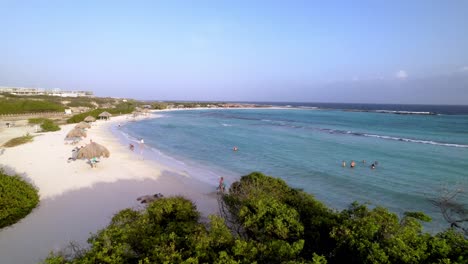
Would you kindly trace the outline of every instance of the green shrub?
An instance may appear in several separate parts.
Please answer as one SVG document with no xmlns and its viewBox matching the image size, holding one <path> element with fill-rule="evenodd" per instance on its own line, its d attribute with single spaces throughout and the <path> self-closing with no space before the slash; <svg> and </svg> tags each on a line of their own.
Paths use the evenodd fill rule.
<svg viewBox="0 0 468 264">
<path fill-rule="evenodd" d="M 168 104 L 166 103 L 158 102 L 160 103 L 153 103 L 151 104 L 153 108 L 154 109 L 161 110 L 166 109 Z"/>
<path fill-rule="evenodd" d="M 39 202 L 39 198 L 38 191 L 30 184 L 26 182 L 18 176 L 8 176 L 0 169 L 0 228 L 14 224 L 27 215 L 36 207 Z"/>
<path fill-rule="evenodd" d="M 28 123 L 31 124 L 41 124 L 47 119 L 45 118 L 30 118 L 29 120 L 28 118 Z"/>
<path fill-rule="evenodd" d="M 90 246 L 88 250 L 78 252 L 75 256 L 55 254 L 50 255 L 45 263 L 226 263 L 396 263 L 468 263 L 468 243 L 462 234 L 450 229 L 434 236 L 422 232 L 421 220 L 429 220 L 426 216 L 417 212 L 408 213 L 401 219 L 395 214 L 382 207 L 371 209 L 354 202 L 348 209 L 338 212 L 330 209 L 307 193 L 289 187 L 283 180 L 270 177 L 257 172 L 245 176 L 231 185 L 229 192 L 218 196 L 222 217 L 210 216 L 210 223 L 202 223 L 193 203 L 181 197 L 163 198 L 150 203 L 146 209 L 141 211 L 126 209 L 115 215 L 108 227 L 100 231 L 89 239 Z"/>
<path fill-rule="evenodd" d="M 3 146 L 6 147 L 13 147 L 33 141 L 33 135 L 32 137 L 29 133 L 25 135 L 25 136 L 14 138 L 6 142 Z"/>
<path fill-rule="evenodd" d="M 49 119 L 45 119 L 41 125 L 42 131 L 47 132 L 57 131 L 60 130 L 60 127 L 53 122 L 53 121 Z"/>
</svg>

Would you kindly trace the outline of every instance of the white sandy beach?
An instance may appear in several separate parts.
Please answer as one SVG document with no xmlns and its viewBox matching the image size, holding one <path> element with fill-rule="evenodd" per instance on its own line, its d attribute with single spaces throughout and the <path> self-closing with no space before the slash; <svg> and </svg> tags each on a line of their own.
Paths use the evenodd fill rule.
<svg viewBox="0 0 468 264">
<path fill-rule="evenodd" d="M 65 136 L 75 125 L 63 125 L 61 131 L 35 134 L 34 142 L 7 149 L 0 157 L 0 165 L 5 171 L 21 175 L 33 183 L 38 188 L 41 200 L 40 205 L 33 212 L 20 222 L 0 231 L 0 263 L 35 263 L 40 259 L 45 258 L 50 250 L 57 250 L 73 240 L 83 243 L 91 231 L 95 232 L 106 225 L 114 213 L 123 208 L 140 206 L 136 200 L 137 196 L 162 192 L 165 196 L 182 195 L 194 201 L 204 216 L 217 212 L 217 202 L 212 187 L 197 181 L 185 172 L 179 172 L 150 160 L 143 159 L 139 154 L 137 145 L 134 153 L 110 132 L 110 127 L 129 120 L 126 116 L 120 116 L 108 121 L 96 121 L 87 132 L 89 136 L 76 146 L 84 145 L 92 140 L 107 147 L 111 153 L 109 158 L 102 158 L 97 167 L 92 169 L 85 159 L 67 162 L 75 146 L 64 143 Z M 31 127 L 23 127 L 2 135 L 1 139 L 5 142 L 7 137 L 21 136 L 31 131 Z"/>
</svg>

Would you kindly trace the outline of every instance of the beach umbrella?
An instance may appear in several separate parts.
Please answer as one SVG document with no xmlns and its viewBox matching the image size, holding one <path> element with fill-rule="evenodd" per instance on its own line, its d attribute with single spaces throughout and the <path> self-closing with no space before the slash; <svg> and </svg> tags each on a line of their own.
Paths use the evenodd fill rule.
<svg viewBox="0 0 468 264">
<path fill-rule="evenodd" d="M 97 121 L 95 120 L 97 119 L 92 116 L 88 116 L 83 120 L 86 122 L 92 122 Z"/>
<path fill-rule="evenodd" d="M 105 111 L 106 112 L 103 112 L 100 114 L 99 115 L 100 118 L 109 119 L 112 115 L 109 113 Z"/>
<path fill-rule="evenodd" d="M 87 136 L 86 132 L 82 129 L 78 128 L 74 128 L 66 135 L 66 139 L 74 139 L 78 138 L 85 137 Z"/>
<path fill-rule="evenodd" d="M 97 158 L 102 156 L 106 158 L 110 156 L 110 154 L 109 150 L 105 147 L 95 142 L 92 142 L 79 150 L 77 156 L 78 159 L 91 159 L 95 157 Z"/>
<path fill-rule="evenodd" d="M 81 122 L 79 123 L 74 127 L 76 128 L 83 129 L 87 128 L 91 128 L 91 124 L 90 126 L 89 124 L 85 122 Z"/>
</svg>

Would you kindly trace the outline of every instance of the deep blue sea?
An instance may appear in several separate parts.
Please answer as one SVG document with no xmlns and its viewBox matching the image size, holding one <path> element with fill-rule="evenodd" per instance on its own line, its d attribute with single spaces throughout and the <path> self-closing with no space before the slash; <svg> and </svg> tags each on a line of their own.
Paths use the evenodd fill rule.
<svg viewBox="0 0 468 264">
<path fill-rule="evenodd" d="M 190 110 L 155 113 L 156 118 L 128 123 L 120 129 L 131 140 L 144 137 L 146 145 L 151 146 L 150 157 L 186 171 L 215 188 L 218 176 L 224 176 L 229 184 L 243 175 L 256 171 L 282 178 L 291 186 L 305 190 L 329 206 L 341 210 L 354 201 L 367 203 L 371 206 L 382 205 L 401 215 L 406 211 L 422 211 L 434 218 L 433 223 L 426 225 L 426 231 L 433 232 L 447 227 L 438 210 L 428 200 L 438 195 L 442 189 L 464 188 L 468 192 L 468 115 L 463 114 L 463 109 L 442 111 L 436 107 L 419 109 L 406 108 L 390 109 L 381 105 L 376 109 L 358 109 L 363 111 L 356 111 L 304 109 L 224 109 Z M 373 112 L 376 110 L 427 112 L 432 114 L 397 114 Z M 466 192 L 458 197 L 458 201 L 467 204 L 468 196 Z M 353 160 L 357 163 L 355 169 L 348 166 Z M 372 170 L 369 166 L 376 161 L 378 165 Z M 341 167 L 344 160 L 347 166 Z M 239 151 L 232 150 L 235 145 Z"/>
</svg>

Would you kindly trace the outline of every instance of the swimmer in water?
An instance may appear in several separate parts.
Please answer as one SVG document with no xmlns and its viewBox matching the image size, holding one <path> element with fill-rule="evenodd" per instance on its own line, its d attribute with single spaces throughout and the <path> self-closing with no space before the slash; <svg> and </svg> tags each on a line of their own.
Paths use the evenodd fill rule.
<svg viewBox="0 0 468 264">
<path fill-rule="evenodd" d="M 342 167 L 346 167 L 346 162 L 344 160 L 342 163 Z"/>
<path fill-rule="evenodd" d="M 375 169 L 375 164 L 371 164 L 371 169 Z"/>
<path fill-rule="evenodd" d="M 238 147 L 236 146 L 234 146 L 233 149 L 233 151 L 238 151 Z"/>
<path fill-rule="evenodd" d="M 356 164 L 355 163 L 354 161 L 351 161 L 351 163 L 350 167 L 353 168 L 354 168 Z"/>
</svg>

